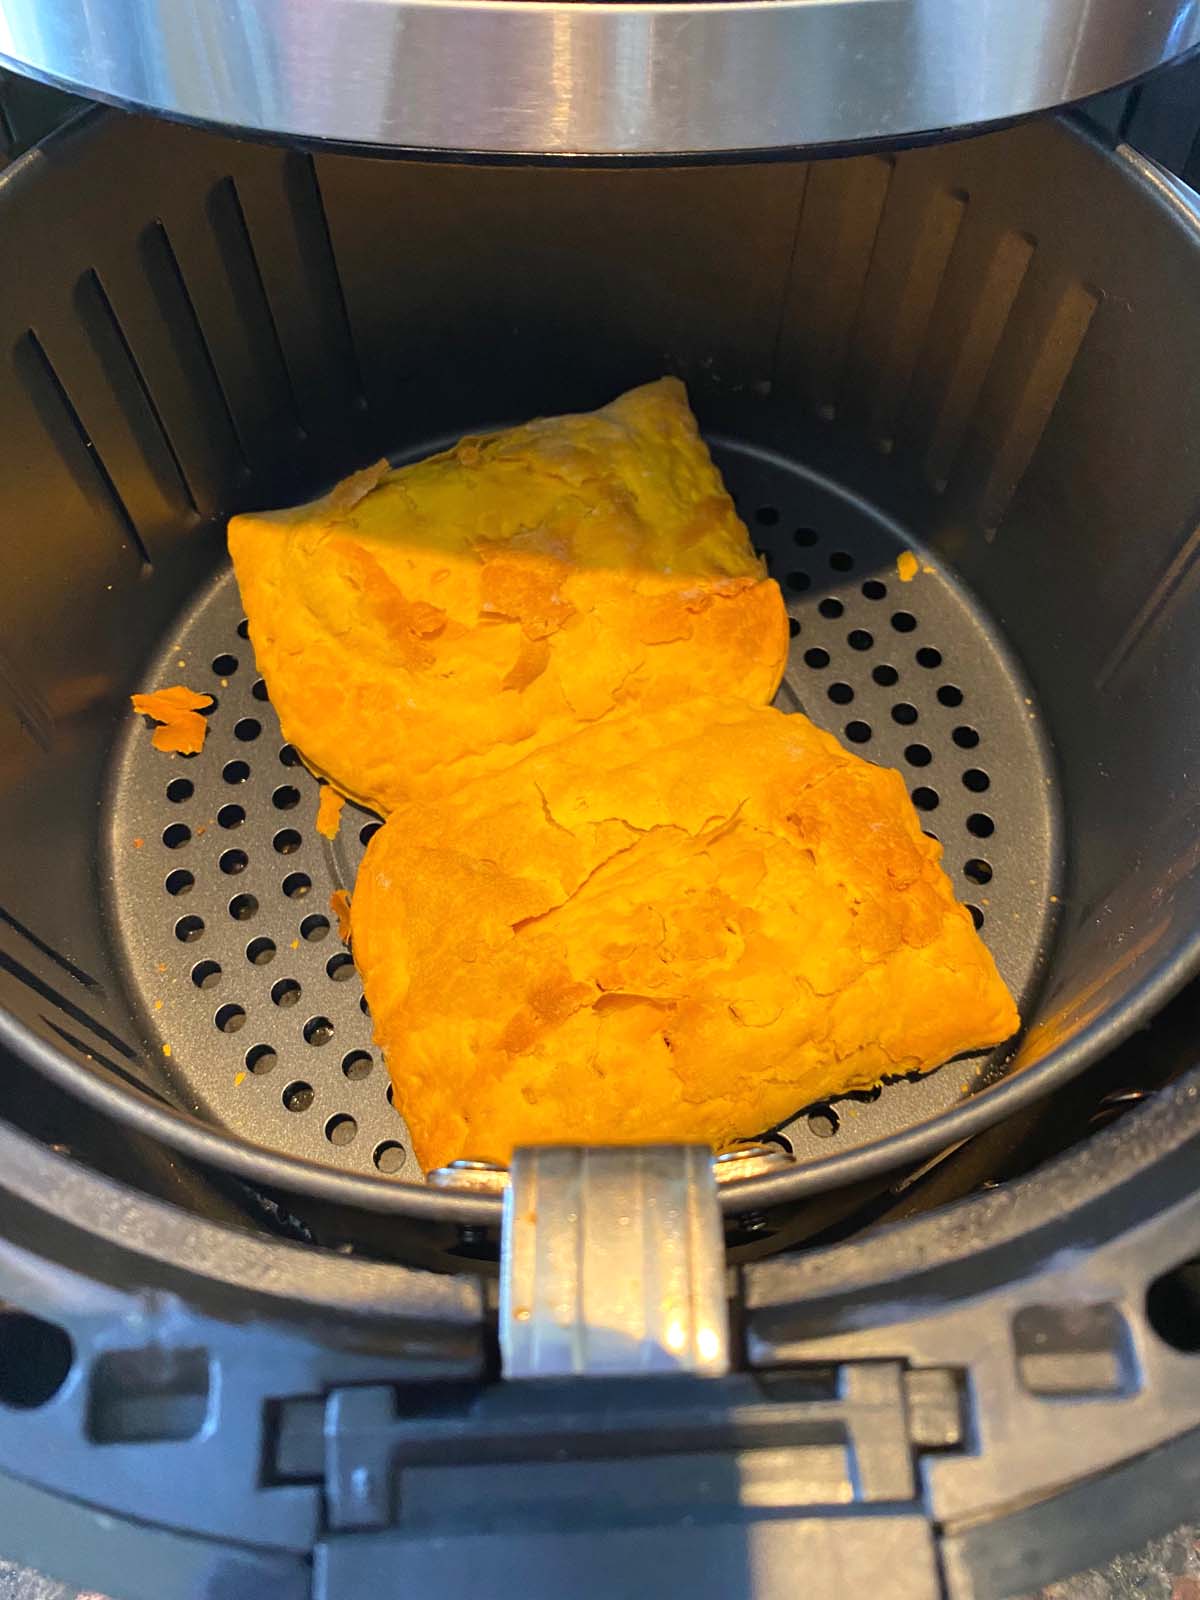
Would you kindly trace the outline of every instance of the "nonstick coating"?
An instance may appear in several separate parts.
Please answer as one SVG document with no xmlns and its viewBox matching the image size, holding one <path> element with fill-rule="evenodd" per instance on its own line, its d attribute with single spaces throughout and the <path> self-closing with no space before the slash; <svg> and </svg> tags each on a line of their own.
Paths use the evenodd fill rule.
<svg viewBox="0 0 1200 1600">
<path fill-rule="evenodd" d="M 802 1116 L 785 1130 L 799 1159 L 788 1172 L 724 1188 L 733 1212 L 838 1186 L 932 1155 L 1058 1085 L 1147 1019 L 1197 967 L 1200 638 L 1195 440 L 1200 437 L 1200 243 L 1190 206 L 1155 175 L 1054 122 L 890 157 L 688 170 L 546 171 L 313 157 L 100 114 L 70 127 L 0 176 L 0 222 L 13 272 L 0 311 L 0 518 L 10 558 L 0 596 L 0 1042 L 103 1116 L 276 1193 L 458 1221 L 496 1220 L 495 1199 L 442 1193 L 420 1184 L 330 918 L 328 890 L 351 879 L 364 819 L 349 811 L 336 851 L 314 836 L 315 795 L 302 767 L 283 765 L 271 706 L 260 698 L 223 547 L 230 513 L 299 501 L 381 453 L 409 459 L 468 428 L 593 405 L 665 371 L 679 374 L 798 625 L 783 700 L 904 773 L 1028 1018 L 1017 1055 L 961 1064 Z M 166 678 L 217 693 L 208 749 L 191 763 L 154 753 L 126 698 Z M 894 556 L 908 546 L 923 558 L 917 578 L 901 585 Z M 173 872 L 191 874 L 190 894 L 166 892 Z M 312 880 L 305 896 L 283 892 L 297 872 Z"/>
</svg>

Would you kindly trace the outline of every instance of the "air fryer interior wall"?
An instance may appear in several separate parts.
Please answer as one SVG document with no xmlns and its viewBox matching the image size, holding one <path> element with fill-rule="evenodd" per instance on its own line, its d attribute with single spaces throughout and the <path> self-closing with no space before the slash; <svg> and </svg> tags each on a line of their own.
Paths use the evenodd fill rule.
<svg viewBox="0 0 1200 1600">
<path fill-rule="evenodd" d="M 801 623 L 789 676 L 791 700 L 841 731 L 849 718 L 825 685 L 905 652 L 906 682 L 874 705 L 873 746 L 892 761 L 934 729 L 912 787 L 937 787 L 948 864 L 1021 989 L 1029 1027 L 1016 1061 L 887 1089 L 876 1104 L 848 1107 L 832 1140 L 808 1124 L 802 1159 L 918 1124 L 952 1127 L 955 1108 L 1023 1082 L 1049 1084 L 1146 1017 L 1192 969 L 1197 888 L 1190 773 L 1195 751 L 1195 373 L 1200 359 L 1194 225 L 1151 177 L 1050 121 L 943 148 L 817 164 L 608 171 L 434 166 L 276 152 L 178 128 L 93 116 L 59 136 L 0 178 L 0 224 L 18 271 L 0 310 L 9 365 L 0 379 L 0 506 L 11 554 L 0 606 L 0 823 L 6 859 L 0 982 L 17 1044 L 63 1081 L 139 1094 L 380 1185 L 407 1174 L 377 1156 L 390 1127 L 377 1060 L 361 1137 L 341 1146 L 328 1128 L 366 1088 L 340 1065 L 349 1051 L 303 1044 L 309 996 L 293 1011 L 296 1055 L 234 1083 L 259 1015 L 231 1038 L 209 1019 L 168 1056 L 153 1006 L 157 978 L 214 1017 L 226 996 L 198 987 L 204 937 L 155 945 L 187 910 L 165 898 L 165 877 L 224 846 L 207 810 L 181 849 L 168 848 L 167 782 L 226 764 L 254 692 L 247 644 L 220 688 L 211 660 L 238 650 L 236 599 L 221 571 L 223 520 L 233 510 L 299 500 L 381 452 L 403 457 L 470 428 L 594 404 L 666 370 L 680 374 Z M 187 767 L 153 755 L 127 712 L 129 691 L 176 678 L 220 696 L 210 751 Z M 268 794 L 291 781 L 281 765 L 261 781 L 261 852 L 283 885 Z M 891 562 L 911 542 L 934 570 L 903 591 Z M 226 1110 L 208 1062 L 262 1113 Z M 848 633 L 871 613 L 881 640 L 858 652 Z M 955 663 L 955 677 L 916 662 L 919 648 Z M 974 704 L 938 698 L 970 677 Z M 915 707 L 917 725 L 894 719 L 893 703 Z M 899 596 L 918 628 L 893 624 Z M 223 907 L 239 886 L 211 880 Z M 278 1021 L 258 978 L 260 1016 Z M 300 955 L 323 966 L 336 945 Z M 313 1096 L 288 1106 L 296 1082 Z"/>
</svg>

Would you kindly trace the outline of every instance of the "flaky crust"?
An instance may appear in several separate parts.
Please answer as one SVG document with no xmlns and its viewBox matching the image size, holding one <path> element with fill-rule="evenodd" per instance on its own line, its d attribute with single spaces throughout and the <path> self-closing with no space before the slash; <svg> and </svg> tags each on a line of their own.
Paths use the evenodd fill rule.
<svg viewBox="0 0 1200 1600">
<path fill-rule="evenodd" d="M 618 712 L 445 799 L 406 805 L 371 840 L 352 905 L 352 941 L 380 1041 L 423 1169 L 466 1156 L 504 1161 L 520 1143 L 697 1140 L 719 1149 L 773 1126 L 807 1104 L 1005 1040 L 1019 1025 L 1014 1004 L 940 865 L 940 847 L 924 835 L 899 774 L 864 763 L 800 715 L 706 699 L 689 704 Z"/>
<path fill-rule="evenodd" d="M 403 469 L 367 468 L 311 506 L 232 519 L 227 536 L 259 666 L 287 738 L 346 795 L 385 814 L 418 794 L 441 793 L 627 706 L 665 704 L 708 693 L 765 704 L 778 686 L 788 647 L 787 619 L 777 585 L 768 578 L 699 435 L 682 383 L 667 379 L 631 391 L 596 413 L 538 421 L 492 436 L 465 439 L 450 451 Z"/>
</svg>

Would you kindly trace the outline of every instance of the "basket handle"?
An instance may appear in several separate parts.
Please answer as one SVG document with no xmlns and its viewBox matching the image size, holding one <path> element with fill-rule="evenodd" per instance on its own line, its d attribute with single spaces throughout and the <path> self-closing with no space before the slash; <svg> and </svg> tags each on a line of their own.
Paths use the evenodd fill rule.
<svg viewBox="0 0 1200 1600">
<path fill-rule="evenodd" d="M 503 1373 L 509 1379 L 678 1373 L 719 1376 L 729 1371 L 729 1330 L 723 1238 L 711 1152 L 700 1146 L 666 1145 L 646 1147 L 539 1147 L 515 1151 L 504 1199 L 501 1270 L 500 1341 Z"/>
</svg>

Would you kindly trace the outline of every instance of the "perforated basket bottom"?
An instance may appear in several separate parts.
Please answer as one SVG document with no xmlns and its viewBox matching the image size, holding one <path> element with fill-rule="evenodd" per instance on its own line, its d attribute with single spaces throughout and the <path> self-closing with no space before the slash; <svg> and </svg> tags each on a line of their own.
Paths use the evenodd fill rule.
<svg viewBox="0 0 1200 1600">
<path fill-rule="evenodd" d="M 225 570 L 180 620 L 144 677 L 146 686 L 180 682 L 216 695 L 204 751 L 197 758 L 165 757 L 133 718 L 117 752 L 108 823 L 112 926 L 148 1048 L 194 1110 L 253 1142 L 343 1169 L 420 1181 L 365 1008 L 360 980 L 338 936 L 329 898 L 336 887 L 350 888 L 375 818 L 348 804 L 332 845 L 315 831 L 318 786 L 283 737 L 253 660 L 232 574 Z M 940 838 L 956 891 L 972 910 L 1023 1010 L 1039 985 L 1054 917 L 1057 825 L 1053 776 L 1035 705 L 993 626 L 936 560 L 925 560 L 913 581 L 900 582 L 895 558 L 913 542 L 862 505 L 788 461 L 731 443 L 713 450 L 788 604 L 794 641 L 779 705 L 804 711 L 867 758 L 902 770 L 929 832 Z M 930 1119 L 1004 1072 L 1004 1051 L 800 1114 L 784 1130 L 799 1157 L 820 1157 Z"/>
</svg>

